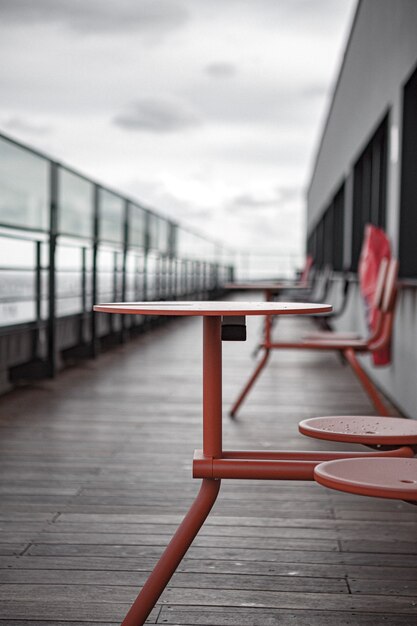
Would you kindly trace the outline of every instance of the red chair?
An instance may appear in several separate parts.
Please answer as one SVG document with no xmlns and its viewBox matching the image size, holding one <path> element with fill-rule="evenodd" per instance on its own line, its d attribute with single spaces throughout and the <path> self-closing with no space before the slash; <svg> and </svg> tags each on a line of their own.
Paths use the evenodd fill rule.
<svg viewBox="0 0 417 626">
<path fill-rule="evenodd" d="M 307 338 L 300 342 L 278 342 L 266 341 L 261 347 L 264 351 L 263 357 L 229 413 L 235 415 L 239 407 L 255 382 L 267 361 L 271 350 L 280 349 L 321 350 L 339 352 L 350 365 L 373 403 L 378 413 L 385 416 L 389 416 L 390 412 L 381 397 L 377 389 L 357 359 L 357 354 L 372 354 L 390 346 L 391 341 L 397 290 L 398 261 L 392 258 L 384 271 L 385 264 L 381 264 L 380 278 L 375 301 L 378 306 L 378 322 L 374 331 L 366 338 L 355 338 L 347 337 L 342 334 L 333 333 L 327 338 L 311 339 Z"/>
<path fill-rule="evenodd" d="M 377 321 L 376 328 L 369 339 L 373 337 L 377 337 L 380 331 L 383 317 L 381 309 L 382 309 L 384 290 L 387 278 L 387 274 L 389 263 L 388 259 L 384 258 L 381 262 L 379 269 L 376 288 L 374 296 L 373 306 L 377 313 Z M 325 330 L 308 333 L 304 336 L 302 340 L 315 340 L 359 339 L 361 338 L 359 334 L 355 332 L 339 332 L 329 329 Z"/>
<path fill-rule="evenodd" d="M 310 275 L 314 262 L 314 260 L 312 256 L 311 255 L 307 255 L 305 265 L 300 275 L 299 281 L 298 281 L 300 285 L 307 287 L 308 287 L 309 283 Z"/>
</svg>

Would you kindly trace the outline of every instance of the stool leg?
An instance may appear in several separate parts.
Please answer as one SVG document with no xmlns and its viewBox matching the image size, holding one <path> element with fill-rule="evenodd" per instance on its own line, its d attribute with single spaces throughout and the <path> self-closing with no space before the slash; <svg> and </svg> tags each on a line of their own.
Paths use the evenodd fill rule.
<svg viewBox="0 0 417 626">
<path fill-rule="evenodd" d="M 257 366 L 251 377 L 241 392 L 239 396 L 232 407 L 229 413 L 231 417 L 235 416 L 240 406 L 243 402 L 246 396 L 249 392 L 262 370 L 265 366 L 268 360 L 270 352 L 270 348 L 264 348 L 264 354 Z"/>
<path fill-rule="evenodd" d="M 219 492 L 221 480 L 203 479 L 198 495 L 155 567 L 120 626 L 142 626 L 168 583 L 207 517 L 215 502 Z"/>
<path fill-rule="evenodd" d="M 386 404 L 382 401 L 381 396 L 377 389 L 361 366 L 355 354 L 354 350 L 348 349 L 343 351 L 343 355 L 353 370 L 363 387 L 365 391 L 370 398 L 376 410 L 379 415 L 389 417 L 391 414 Z"/>
</svg>

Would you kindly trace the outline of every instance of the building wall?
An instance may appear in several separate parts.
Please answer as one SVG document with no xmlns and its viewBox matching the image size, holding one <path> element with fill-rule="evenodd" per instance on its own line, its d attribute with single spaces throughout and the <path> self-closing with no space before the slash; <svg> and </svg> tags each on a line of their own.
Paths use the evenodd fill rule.
<svg viewBox="0 0 417 626">
<path fill-rule="evenodd" d="M 324 129 L 307 195 L 308 213 L 308 233 L 312 230 L 343 180 L 345 178 L 345 246 L 344 259 L 346 268 L 350 265 L 352 209 L 353 167 L 355 162 L 385 114 L 389 111 L 387 202 L 387 220 L 386 229 L 392 243 L 394 253 L 398 255 L 400 188 L 402 104 L 402 88 L 417 65 L 417 0 L 360 0 L 333 99 Z M 397 312 L 393 346 L 393 364 L 384 368 L 374 368 L 366 358 L 364 362 L 375 380 L 407 415 L 417 416 L 417 289 L 410 287 L 401 291 Z M 359 297 L 358 293 L 352 295 L 352 304 L 338 325 L 342 328 L 364 329 L 362 307 L 358 307 Z"/>
</svg>

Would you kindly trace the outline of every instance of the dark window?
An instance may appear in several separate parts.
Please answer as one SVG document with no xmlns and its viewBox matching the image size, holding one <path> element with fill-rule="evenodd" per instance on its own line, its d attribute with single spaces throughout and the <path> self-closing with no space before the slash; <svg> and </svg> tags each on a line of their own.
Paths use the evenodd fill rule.
<svg viewBox="0 0 417 626">
<path fill-rule="evenodd" d="M 333 204 L 331 204 L 326 211 L 323 217 L 323 264 L 324 267 L 333 265 L 333 249 L 334 245 L 333 230 Z"/>
<path fill-rule="evenodd" d="M 341 271 L 345 268 L 343 267 L 344 251 L 344 206 L 345 188 L 343 183 L 339 190 L 336 194 L 333 201 L 333 245 L 332 266 L 335 271 Z"/>
<path fill-rule="evenodd" d="M 417 68 L 404 87 L 403 98 L 402 158 L 401 186 L 400 225 L 399 253 L 400 261 L 400 276 L 405 277 L 417 277 L 417 249 L 416 245 L 417 223 Z"/>
<path fill-rule="evenodd" d="M 320 269 L 329 266 L 336 271 L 343 271 L 344 235 L 344 182 L 335 195 L 332 201 L 309 236 L 307 244 L 307 252 L 313 256 L 315 266 Z"/>
<path fill-rule="evenodd" d="M 365 224 L 371 223 L 385 229 L 386 215 L 386 189 L 387 167 L 387 148 L 388 114 L 379 126 L 354 166 L 353 215 L 352 244 L 352 259 L 351 268 L 356 272 L 358 264 L 363 238 Z"/>
<path fill-rule="evenodd" d="M 322 217 L 317 225 L 316 230 L 316 260 L 315 264 L 318 269 L 322 269 L 324 266 L 324 221 Z"/>
<path fill-rule="evenodd" d="M 307 242 L 307 254 L 310 255 L 315 261 L 316 255 L 316 231 L 315 228 L 309 236 Z"/>
</svg>

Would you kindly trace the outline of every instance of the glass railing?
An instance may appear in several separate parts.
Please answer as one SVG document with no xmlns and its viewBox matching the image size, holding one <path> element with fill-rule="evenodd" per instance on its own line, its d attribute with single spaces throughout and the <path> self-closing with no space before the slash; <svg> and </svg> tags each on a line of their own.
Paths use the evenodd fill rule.
<svg viewBox="0 0 417 626">
<path fill-rule="evenodd" d="M 272 280 L 295 280 L 297 276 L 303 268 L 305 264 L 305 253 L 281 252 L 277 246 L 277 251 L 270 248 L 245 250 L 244 252 L 236 252 L 233 258 L 234 274 L 236 282 Z"/>
<path fill-rule="evenodd" d="M 26 346 L 24 355 L 16 356 L 15 362 L 50 358 L 54 371 L 57 352 L 79 344 L 91 345 L 93 353 L 99 337 L 144 323 L 140 319 L 110 321 L 106 315 L 98 322 L 92 312 L 94 302 L 163 299 L 198 299 L 214 297 L 233 276 L 232 255 L 222 245 L 184 227 L 131 199 L 108 188 L 4 135 L 0 135 L 0 336 L 29 329 L 33 334 L 30 351 Z M 68 318 L 78 318 L 78 327 L 70 329 Z"/>
</svg>

